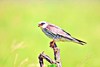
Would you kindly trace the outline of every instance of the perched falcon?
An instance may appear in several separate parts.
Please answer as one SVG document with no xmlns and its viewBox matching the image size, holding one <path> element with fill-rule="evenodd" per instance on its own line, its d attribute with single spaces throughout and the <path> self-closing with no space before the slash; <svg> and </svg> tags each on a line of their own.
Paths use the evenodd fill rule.
<svg viewBox="0 0 100 67">
<path fill-rule="evenodd" d="M 44 21 L 42 21 L 38 24 L 38 28 L 39 26 L 45 34 L 46 35 L 50 38 L 53 39 L 53 42 L 62 41 L 64 42 L 69 41 L 77 43 L 83 45 L 87 43 L 83 41 L 82 41 L 71 36 L 70 34 L 59 27 Z"/>
</svg>

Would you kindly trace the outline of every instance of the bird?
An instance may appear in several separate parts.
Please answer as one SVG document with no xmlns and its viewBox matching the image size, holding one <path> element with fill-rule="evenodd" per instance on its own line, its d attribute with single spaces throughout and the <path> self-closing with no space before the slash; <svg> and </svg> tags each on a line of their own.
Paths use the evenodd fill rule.
<svg viewBox="0 0 100 67">
<path fill-rule="evenodd" d="M 38 28 L 39 26 L 44 33 L 46 35 L 53 40 L 50 42 L 54 42 L 54 43 L 59 41 L 64 42 L 74 42 L 79 44 L 82 45 L 86 44 L 87 43 L 72 36 L 72 35 L 61 28 L 53 24 L 49 23 L 45 21 L 40 21 L 38 25 Z"/>
</svg>

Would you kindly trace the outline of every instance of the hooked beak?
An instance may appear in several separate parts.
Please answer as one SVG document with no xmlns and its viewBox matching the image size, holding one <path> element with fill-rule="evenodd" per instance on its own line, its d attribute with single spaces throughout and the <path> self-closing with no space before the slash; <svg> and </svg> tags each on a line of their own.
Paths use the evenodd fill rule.
<svg viewBox="0 0 100 67">
<path fill-rule="evenodd" d="M 39 24 L 38 23 L 38 27 L 41 27 L 43 25 Z"/>
</svg>

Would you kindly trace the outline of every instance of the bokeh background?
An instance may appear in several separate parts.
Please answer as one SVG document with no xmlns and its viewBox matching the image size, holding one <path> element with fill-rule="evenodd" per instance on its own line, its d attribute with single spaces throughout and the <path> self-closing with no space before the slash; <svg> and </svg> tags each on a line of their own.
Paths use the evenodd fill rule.
<svg viewBox="0 0 100 67">
<path fill-rule="evenodd" d="M 57 44 L 61 51 L 61 58 L 62 66 L 65 67 L 100 67 L 100 1 L 98 0 L 0 0 L 0 67 L 39 67 L 38 59 L 38 55 L 43 51 L 53 59 L 53 52 L 51 48 L 49 46 L 50 39 L 44 35 L 38 26 L 38 22 L 42 21 L 46 21 L 54 24 L 59 26 L 65 30 L 71 33 L 74 37 L 78 38 L 87 42 L 87 44 L 83 46 L 80 45 L 75 43 L 67 42 L 66 43 L 58 42 Z M 45 64 L 45 67 L 50 64 L 48 62 L 44 60 Z"/>
</svg>

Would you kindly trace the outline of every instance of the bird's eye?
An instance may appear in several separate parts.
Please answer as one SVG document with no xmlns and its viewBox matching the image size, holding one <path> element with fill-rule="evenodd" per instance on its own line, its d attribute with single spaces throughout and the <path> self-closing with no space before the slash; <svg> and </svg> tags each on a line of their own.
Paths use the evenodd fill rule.
<svg viewBox="0 0 100 67">
<path fill-rule="evenodd" d="M 46 23 L 41 23 L 41 25 L 44 25 Z"/>
</svg>

